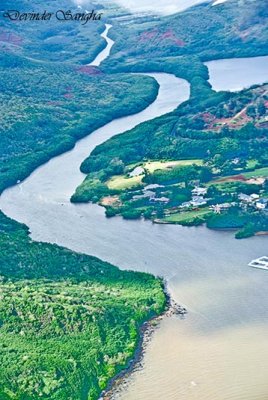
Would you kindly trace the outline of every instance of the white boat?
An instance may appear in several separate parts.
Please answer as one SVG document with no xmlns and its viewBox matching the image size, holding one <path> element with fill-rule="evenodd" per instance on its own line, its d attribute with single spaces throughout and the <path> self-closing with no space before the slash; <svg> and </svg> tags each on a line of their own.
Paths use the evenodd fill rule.
<svg viewBox="0 0 268 400">
<path fill-rule="evenodd" d="M 257 259 L 251 261 L 248 265 L 249 266 L 255 268 L 261 269 L 268 270 L 268 256 L 264 256 Z"/>
</svg>

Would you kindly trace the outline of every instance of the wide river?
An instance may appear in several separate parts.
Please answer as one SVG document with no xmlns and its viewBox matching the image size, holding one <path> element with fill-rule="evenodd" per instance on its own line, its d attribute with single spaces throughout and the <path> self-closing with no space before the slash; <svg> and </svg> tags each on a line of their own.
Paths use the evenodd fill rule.
<svg viewBox="0 0 268 400">
<path fill-rule="evenodd" d="M 178 226 L 158 225 L 143 221 L 126 221 L 119 217 L 106 220 L 103 208 L 93 204 L 75 205 L 70 203 L 69 198 L 84 177 L 78 167 L 94 147 L 111 137 L 140 123 L 172 110 L 189 97 L 189 84 L 169 74 L 150 74 L 160 83 L 159 95 L 154 103 L 138 114 L 115 120 L 78 142 L 74 149 L 50 161 L 36 170 L 23 182 L 5 191 L 0 198 L 1 209 L 9 216 L 28 225 L 33 239 L 60 244 L 74 250 L 94 255 L 111 262 L 123 269 L 146 271 L 166 278 L 171 292 L 175 300 L 187 306 L 189 313 L 184 321 L 176 317 L 164 318 L 155 332 L 145 354 L 142 369 L 135 371 L 114 398 L 123 400 L 268 400 L 268 347 L 267 343 L 268 321 L 268 272 L 247 267 L 247 263 L 253 259 L 267 254 L 268 242 L 267 237 L 256 237 L 240 241 L 234 239 L 233 233 L 212 231 L 205 228 L 186 228 Z M 237 83 L 241 75 L 235 71 Z M 245 62 L 240 63 L 241 71 Z M 109 50 L 102 57 L 108 56 Z"/>
</svg>

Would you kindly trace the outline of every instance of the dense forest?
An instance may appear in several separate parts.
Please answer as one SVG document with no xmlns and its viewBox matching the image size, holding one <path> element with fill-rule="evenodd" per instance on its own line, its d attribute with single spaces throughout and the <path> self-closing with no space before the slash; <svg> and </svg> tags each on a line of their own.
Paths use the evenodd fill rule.
<svg viewBox="0 0 268 400">
<path fill-rule="evenodd" d="M 103 21 L 97 21 L 86 26 L 76 23 L 66 22 L 60 23 L 52 18 L 50 22 L 34 21 L 22 25 L 1 17 L 0 42 L 1 49 L 0 62 L 0 99 L 0 156 L 1 162 L 0 193 L 7 187 L 26 177 L 38 166 L 52 157 L 73 147 L 76 141 L 114 118 L 140 111 L 153 101 L 157 94 L 158 84 L 149 77 L 141 77 L 124 74 L 111 74 L 104 72 L 99 68 L 86 65 L 106 44 L 100 34 L 105 28 Z M 51 12 L 63 8 L 79 11 L 74 5 L 70 7 L 70 1 L 63 2 L 47 1 L 47 7 Z M 26 11 L 33 7 L 40 8 L 40 1 L 31 2 L 23 0 L 18 2 L 17 7 Z M 12 9 L 12 0 L 5 1 L 5 10 Z M 95 8 L 88 1 L 87 8 Z"/>
<path fill-rule="evenodd" d="M 103 21 L 83 27 L 79 24 L 45 24 L 35 23 L 20 25 L 1 19 L 0 38 L 1 89 L 0 146 L 1 162 L 0 192 L 28 176 L 36 167 L 73 146 L 77 140 L 115 118 L 139 111 L 156 98 L 158 87 L 152 78 L 129 75 L 133 71 L 164 71 L 186 79 L 191 83 L 191 98 L 172 113 L 141 125 L 98 146 L 80 168 L 89 175 L 72 197 L 72 201 L 94 201 L 105 205 L 108 218 L 119 213 L 125 218 L 149 218 L 159 222 L 197 225 L 206 221 L 209 228 L 239 228 L 238 237 L 245 237 L 267 228 L 267 218 L 252 206 L 239 207 L 237 195 L 266 197 L 268 192 L 267 180 L 258 185 L 255 176 L 267 176 L 268 167 L 265 86 L 260 86 L 234 94 L 213 92 L 208 82 L 208 71 L 203 61 L 229 56 L 249 56 L 267 54 L 266 1 L 240 2 L 239 13 L 236 0 L 230 0 L 219 9 L 208 4 L 201 5 L 174 16 L 142 19 L 142 23 L 122 24 L 115 20 L 111 34 L 116 41 L 111 57 L 99 68 L 86 66 L 106 44 L 99 34 L 105 29 Z M 142 322 L 164 311 L 166 301 L 161 280 L 147 274 L 123 271 L 94 257 L 78 254 L 55 245 L 31 241 L 27 226 L 16 223 L 0 212 L 0 398 L 4 400 L 67 399 L 97 399 L 109 380 L 125 366 L 135 351 Z M 179 207 L 191 201 L 196 185 L 207 192 L 205 206 L 180 211 Z M 77 9 L 67 1 L 48 0 L 45 5 L 52 11 L 60 8 Z M 41 5 L 39 0 L 16 0 L 16 7 L 28 11 Z M 231 204 L 230 211 L 215 214 L 210 208 L 219 204 Z M 1 11 L 14 7 L 14 1 L 6 0 L 0 6 Z M 101 10 L 102 6 L 88 2 L 86 7 Z M 133 174 L 134 168 L 141 168 L 141 173 Z M 243 119 L 235 117 L 243 111 Z"/>
<path fill-rule="evenodd" d="M 102 73 L 95 68 L 73 65 L 67 66 L 56 63 L 50 64 L 24 59 L 23 57 L 2 53 L 0 57 L 1 71 L 0 87 L 1 91 L 0 142 L 1 166 L 0 191 L 9 186 L 24 178 L 38 166 L 56 155 L 73 147 L 77 140 L 113 119 L 145 108 L 156 96 L 158 89 L 157 83 L 149 77 L 137 77 L 124 74 L 115 74 L 111 76 Z"/>
<path fill-rule="evenodd" d="M 108 380 L 124 367 L 134 352 L 139 336 L 139 327 L 144 321 L 161 312 L 165 306 L 165 297 L 163 293 L 161 281 L 147 274 L 123 271 L 94 257 L 78 254 L 54 245 L 34 242 L 28 236 L 27 228 L 9 219 L 0 212 L 0 293 L 1 297 L 0 312 L 0 360 L 1 364 L 0 379 L 0 399 L 36 399 L 41 397 L 47 399 L 88 399 L 95 400 L 106 386 Z"/>
<path fill-rule="evenodd" d="M 1 50 L 27 58 L 32 58 L 36 60 L 70 63 L 85 64 L 89 63 L 106 45 L 105 40 L 100 37 L 100 33 L 105 29 L 103 20 L 96 23 L 89 24 L 86 28 L 79 23 L 66 22 L 60 23 L 55 18 L 51 18 L 48 25 L 47 21 L 31 21 L 27 23 L 15 23 L 6 18 L 4 19 L 1 15 L 0 42 Z M 0 5 L 1 14 L 7 10 L 20 10 L 20 12 L 39 12 L 44 11 L 41 6 L 45 6 L 38 0 L 16 0 L 15 5 L 13 0 L 4 0 Z M 74 12 L 79 10 L 73 3 L 68 0 L 63 0 L 60 2 L 52 0 L 46 0 L 45 5 L 47 12 L 54 13 L 59 9 L 70 10 Z M 94 5 L 89 0 L 85 3 L 89 10 L 93 9 L 98 10 L 103 7 Z"/>
<path fill-rule="evenodd" d="M 152 61 L 166 57 L 174 58 L 184 56 L 198 56 L 202 61 L 222 58 L 267 55 L 267 36 L 268 32 L 267 21 L 268 16 L 267 1 L 257 0 L 246 1 L 234 0 L 229 0 L 219 7 L 213 7 L 210 2 L 206 2 L 174 15 L 149 20 L 144 23 L 128 24 L 120 24 L 112 33 L 116 43 L 113 49 L 111 58 L 105 62 L 109 67 L 119 65 L 138 64 L 144 60 Z"/>
<path fill-rule="evenodd" d="M 123 368 L 133 355 L 139 338 L 139 329 L 144 321 L 163 311 L 166 302 L 161 280 L 146 274 L 123 271 L 96 258 L 75 253 L 55 245 L 33 242 L 28 235 L 28 228 L 15 222 L 0 213 L 0 364 L 0 399 L 44 399 L 97 399 L 111 377 Z M 87 30 L 79 24 L 39 23 L 17 24 L 1 19 L 0 40 L 1 51 L 0 60 L 1 121 L 0 147 L 1 161 L 0 191 L 26 177 L 38 166 L 57 154 L 71 148 L 77 140 L 114 118 L 139 111 L 153 101 L 158 91 L 158 84 L 149 77 L 139 77 L 118 73 L 112 75 L 87 65 L 106 44 L 99 34 L 104 30 L 104 22 L 87 25 Z M 17 0 L 16 7 L 26 12 L 41 6 L 40 1 Z M 46 6 L 52 11 L 63 7 L 75 9 L 68 1 L 53 1 L 46 2 Z M 14 2 L 6 0 L 0 7 L 14 9 Z M 94 8 L 88 1 L 87 6 Z"/>
</svg>

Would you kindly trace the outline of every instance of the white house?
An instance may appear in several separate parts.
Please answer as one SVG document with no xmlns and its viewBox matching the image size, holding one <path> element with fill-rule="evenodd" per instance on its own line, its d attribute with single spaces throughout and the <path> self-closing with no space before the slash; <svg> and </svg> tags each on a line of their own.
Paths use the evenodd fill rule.
<svg viewBox="0 0 268 400">
<path fill-rule="evenodd" d="M 206 200 L 202 197 L 193 197 L 191 201 L 190 202 L 192 206 L 197 207 L 202 206 L 207 204 L 207 200 Z"/>
<path fill-rule="evenodd" d="M 262 210 L 266 208 L 267 206 L 268 208 L 268 198 L 262 198 L 258 200 L 257 200 L 255 204 L 256 208 L 260 210 Z"/>
<path fill-rule="evenodd" d="M 243 202 L 249 203 L 252 202 L 252 198 L 250 196 L 243 193 L 241 193 L 238 195 L 238 199 Z"/>
<path fill-rule="evenodd" d="M 192 191 L 192 195 L 195 196 L 202 196 L 206 195 L 207 191 L 207 188 L 199 187 L 195 187 Z"/>
<path fill-rule="evenodd" d="M 260 198 L 261 197 L 257 194 L 254 193 L 250 195 L 251 199 L 254 201 Z"/>
<path fill-rule="evenodd" d="M 129 174 L 130 177 L 135 177 L 140 175 L 144 173 L 144 168 L 140 167 L 142 166 L 138 166 L 134 168 Z"/>
</svg>

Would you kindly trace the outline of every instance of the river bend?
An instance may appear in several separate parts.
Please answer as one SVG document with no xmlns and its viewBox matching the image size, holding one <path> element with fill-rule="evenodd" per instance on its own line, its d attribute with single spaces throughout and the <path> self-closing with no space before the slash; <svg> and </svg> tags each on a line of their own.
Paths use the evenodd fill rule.
<svg viewBox="0 0 268 400">
<path fill-rule="evenodd" d="M 267 238 L 263 237 L 239 241 L 234 239 L 233 233 L 209 231 L 205 228 L 188 228 L 170 225 L 155 225 L 147 221 L 126 221 L 119 217 L 105 219 L 104 209 L 97 205 L 87 204 L 74 205 L 69 202 L 69 198 L 85 177 L 79 170 L 80 164 L 96 146 L 114 135 L 129 129 L 140 123 L 171 111 L 189 97 L 189 84 L 173 75 L 161 74 L 148 74 L 154 77 L 160 85 L 159 94 L 154 103 L 138 114 L 114 120 L 78 142 L 72 150 L 51 160 L 36 170 L 23 182 L 5 191 L 0 198 L 1 209 L 9 216 L 29 225 L 32 239 L 60 244 L 76 251 L 94 255 L 117 265 L 121 268 L 144 271 L 165 277 L 175 300 L 187 306 L 189 313 L 184 321 L 174 317 L 164 319 L 154 334 L 145 354 L 142 370 L 137 371 L 130 377 L 128 385 L 123 387 L 114 398 L 122 400 L 266 400 L 268 395 L 267 371 L 268 367 L 268 348 L 267 343 L 268 315 L 267 272 L 248 268 L 247 264 L 250 260 L 267 253 Z M 106 48 L 103 57 L 109 54 Z"/>
</svg>

